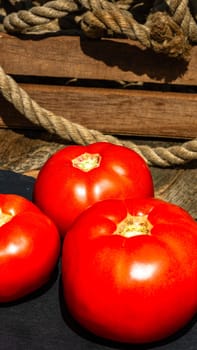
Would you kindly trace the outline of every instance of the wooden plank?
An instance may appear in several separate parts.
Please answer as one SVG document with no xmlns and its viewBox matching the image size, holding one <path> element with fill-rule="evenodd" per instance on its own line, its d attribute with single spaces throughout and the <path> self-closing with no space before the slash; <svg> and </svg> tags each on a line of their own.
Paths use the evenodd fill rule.
<svg viewBox="0 0 197 350">
<path fill-rule="evenodd" d="M 192 94 L 169 92 L 130 90 L 116 89 L 94 88 L 63 86 L 55 86 L 24 84 L 20 84 L 34 100 L 35 100 L 43 107 L 51 111 L 57 115 L 61 115 L 73 122 L 79 123 L 89 128 L 99 130 L 106 133 L 125 135 L 136 135 L 185 138 L 197 137 L 197 123 L 195 111 L 197 110 L 197 94 Z M 0 96 L 0 127 L 6 127 L 21 128 L 26 127 L 30 128 L 35 127 L 17 112 L 13 108 L 11 105 Z"/>
<path fill-rule="evenodd" d="M 156 54 L 150 50 L 145 50 L 136 42 L 124 39 L 112 39 L 92 40 L 71 36 L 57 36 L 39 39 L 39 37 L 23 40 L 1 32 L 0 39 L 0 45 L 1 49 L 0 56 L 0 64 L 8 74 L 31 76 L 38 76 L 89 79 L 116 80 L 146 82 L 150 82 L 197 85 L 197 46 L 193 47 L 191 55 L 191 59 L 188 65 L 184 62 L 168 58 L 162 55 Z"/>
</svg>

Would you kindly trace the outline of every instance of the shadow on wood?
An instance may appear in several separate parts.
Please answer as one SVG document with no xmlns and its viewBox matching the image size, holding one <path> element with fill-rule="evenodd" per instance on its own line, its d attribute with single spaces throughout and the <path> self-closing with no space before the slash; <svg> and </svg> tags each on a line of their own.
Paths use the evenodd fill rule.
<svg viewBox="0 0 197 350">
<path fill-rule="evenodd" d="M 172 82 L 179 77 L 181 77 L 186 71 L 189 63 L 183 60 L 178 60 L 174 58 L 170 58 L 163 54 L 155 54 L 152 50 L 148 49 L 144 49 L 137 44 L 135 45 L 127 43 L 129 42 L 118 41 L 116 38 L 116 41 L 111 40 L 107 39 L 100 40 L 98 47 L 98 41 L 92 40 L 84 40 L 83 37 L 80 41 L 80 46 L 83 53 L 97 60 L 102 61 L 106 64 L 111 67 L 117 66 L 119 68 L 123 71 L 131 71 L 136 74 L 140 76 L 146 74 L 152 79 L 158 81 L 162 80 L 166 83 Z"/>
</svg>

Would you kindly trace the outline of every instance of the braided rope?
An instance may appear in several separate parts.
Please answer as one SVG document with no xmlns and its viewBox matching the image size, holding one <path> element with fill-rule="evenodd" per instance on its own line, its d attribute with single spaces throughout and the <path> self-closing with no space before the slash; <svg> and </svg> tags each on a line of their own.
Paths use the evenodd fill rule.
<svg viewBox="0 0 197 350">
<path fill-rule="evenodd" d="M 64 139 L 71 141 L 75 143 L 84 145 L 90 143 L 101 141 L 107 141 L 112 143 L 126 146 L 134 150 L 142 156 L 146 160 L 149 165 L 154 165 L 162 167 L 167 167 L 173 165 L 180 165 L 191 160 L 197 159 L 197 138 L 193 140 L 185 142 L 180 146 L 172 146 L 168 148 L 158 147 L 152 148 L 146 145 L 137 145 L 129 140 L 122 141 L 115 137 L 110 135 L 104 135 L 96 130 L 90 130 L 76 123 L 73 123 L 63 117 L 54 115 L 53 113 L 39 106 L 13 79 L 5 73 L 3 69 L 0 66 L 0 90 L 2 94 L 8 101 L 14 105 L 17 110 L 33 123 L 44 128 L 51 133 L 55 133 Z"/>
</svg>

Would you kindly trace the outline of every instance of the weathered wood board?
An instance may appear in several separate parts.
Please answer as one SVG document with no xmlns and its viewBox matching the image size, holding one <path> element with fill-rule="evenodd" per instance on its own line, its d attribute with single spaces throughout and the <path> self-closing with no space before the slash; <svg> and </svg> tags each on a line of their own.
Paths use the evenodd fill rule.
<svg viewBox="0 0 197 350">
<path fill-rule="evenodd" d="M 29 36 L 23 39 L 3 33 L 0 34 L 0 45 L 1 49 L 0 58 L 0 63 L 8 74 L 31 76 L 36 76 L 89 79 L 114 80 L 123 80 L 132 82 L 161 83 L 166 83 L 186 85 L 196 85 L 197 81 L 197 46 L 193 47 L 189 63 L 171 58 L 162 55 L 158 55 L 150 50 L 144 49 L 136 42 L 125 39 L 113 39 L 91 40 L 77 36 L 57 36 L 49 37 L 35 36 L 31 39 Z"/>
<path fill-rule="evenodd" d="M 159 136 L 168 137 L 191 138 L 197 136 L 197 122 L 196 115 L 192 112 L 197 109 L 197 95 L 178 94 L 173 92 L 169 93 L 154 91 L 134 91 L 115 89 L 75 87 L 54 86 L 44 85 L 21 84 L 20 86 L 41 106 L 53 112 L 54 114 L 63 116 L 73 122 L 81 124 L 88 128 L 99 130 L 104 133 L 128 135 L 133 134 L 147 136 Z M 1 126 L 9 126 L 14 128 L 18 128 L 22 127 L 31 128 L 35 127 L 0 96 L 0 122 Z"/>
<path fill-rule="evenodd" d="M 21 39 L 1 32 L 0 43 L 1 48 L 0 55 L 0 64 L 7 74 L 13 75 L 23 89 L 43 107 L 74 122 L 81 124 L 89 128 L 112 134 L 182 138 L 192 138 L 197 136 L 197 123 L 196 119 L 197 101 L 197 47 L 192 48 L 191 59 L 188 64 L 156 54 L 148 50 L 144 50 L 137 44 L 128 40 L 118 39 L 89 40 L 78 37 L 61 36 L 57 37 Z M 0 95 L 0 127 L 27 128 L 36 128 L 23 117 Z M 68 80 L 80 80 L 80 84 L 74 86 L 68 85 Z M 110 86 L 113 81 L 118 84 Z"/>
</svg>

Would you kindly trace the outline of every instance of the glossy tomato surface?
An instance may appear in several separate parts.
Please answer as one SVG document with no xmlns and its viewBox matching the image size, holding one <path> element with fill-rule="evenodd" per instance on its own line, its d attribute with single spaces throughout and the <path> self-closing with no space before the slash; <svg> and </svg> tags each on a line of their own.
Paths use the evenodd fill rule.
<svg viewBox="0 0 197 350">
<path fill-rule="evenodd" d="M 75 145 L 64 148 L 56 153 L 45 163 L 40 172 L 35 183 L 34 190 L 34 202 L 48 215 L 53 219 L 63 236 L 72 223 L 81 212 L 96 202 L 100 200 L 115 198 L 122 199 L 126 197 L 142 197 L 153 196 L 153 183 L 150 171 L 144 160 L 135 152 L 125 147 L 115 145 L 105 142 L 99 142 L 85 146 L 81 146 Z"/>
<path fill-rule="evenodd" d="M 49 279 L 58 259 L 60 251 L 60 239 L 59 234 L 55 226 L 50 219 L 43 214 L 32 202 L 19 195 L 11 194 L 0 194 L 0 302 L 6 302 L 16 300 L 21 298 L 36 290 L 45 284 Z"/>
<path fill-rule="evenodd" d="M 197 225 L 195 221 L 188 213 L 178 206 L 156 199 L 147 199 L 112 200 L 100 201 L 82 213 L 71 227 L 64 239 L 62 259 L 62 275 L 65 301 L 73 317 L 84 327 L 96 335 L 116 341 L 134 343 L 144 343 L 157 341 L 172 335 L 188 323 L 197 312 Z"/>
</svg>

